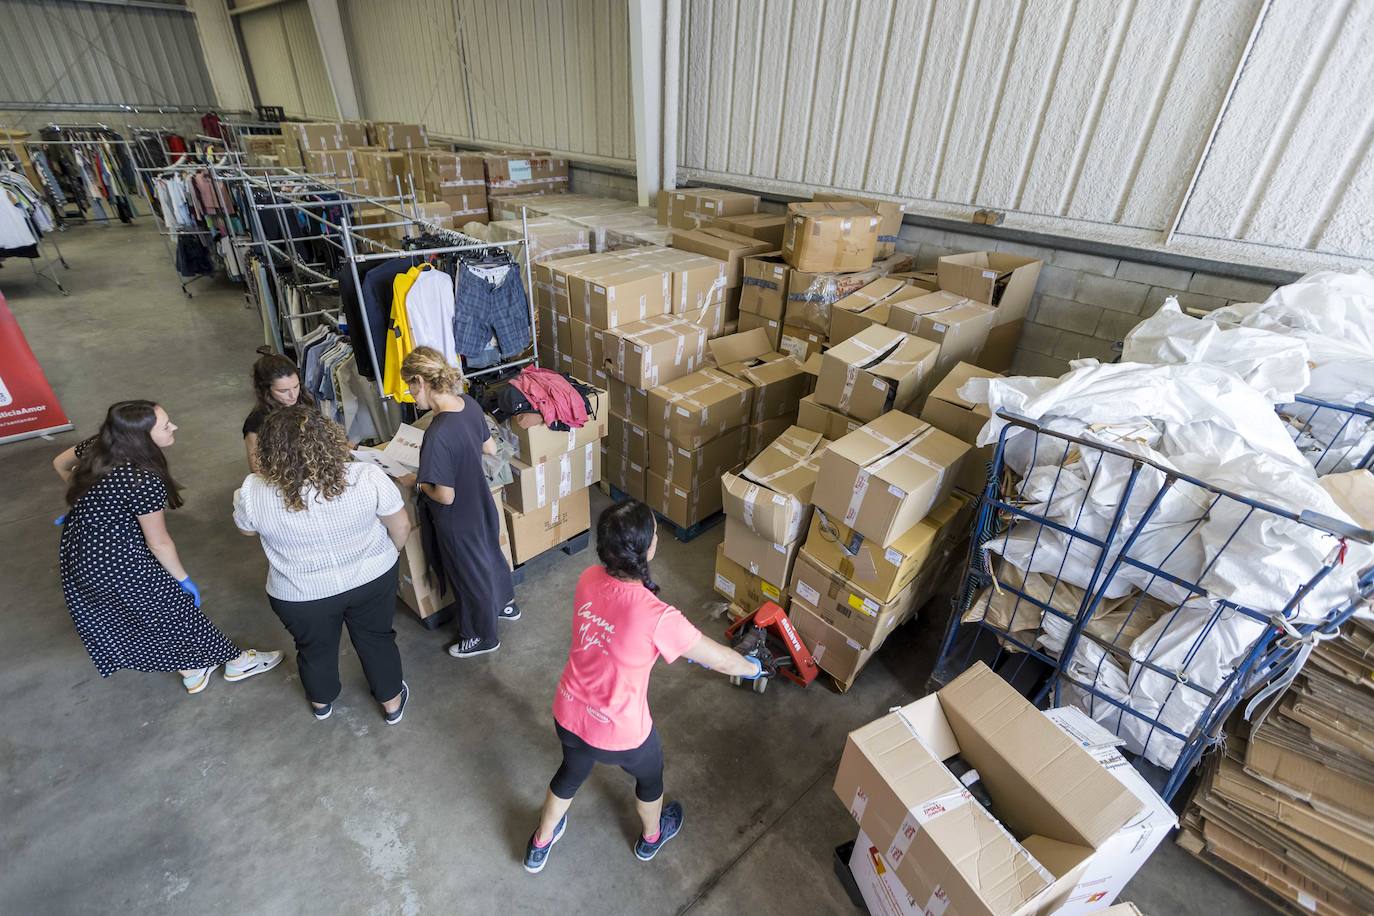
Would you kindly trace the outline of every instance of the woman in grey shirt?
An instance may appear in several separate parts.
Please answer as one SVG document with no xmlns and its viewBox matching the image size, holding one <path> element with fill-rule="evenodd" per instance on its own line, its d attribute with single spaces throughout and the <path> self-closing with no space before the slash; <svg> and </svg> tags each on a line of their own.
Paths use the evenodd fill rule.
<svg viewBox="0 0 1374 916">
<path fill-rule="evenodd" d="M 234 522 L 244 535 L 259 537 L 269 562 L 267 588 L 270 604 L 295 640 L 300 678 L 317 720 L 328 719 L 341 689 L 338 662 L 341 631 L 346 626 L 375 699 L 382 704 L 387 725 L 400 722 L 408 697 L 392 625 L 397 587 L 399 549 L 409 533 L 410 524 L 397 486 L 376 466 L 350 461 L 344 429 L 312 408 L 298 405 L 273 411 L 263 422 L 257 441 L 257 473 L 248 475 L 234 497 Z"/>
</svg>

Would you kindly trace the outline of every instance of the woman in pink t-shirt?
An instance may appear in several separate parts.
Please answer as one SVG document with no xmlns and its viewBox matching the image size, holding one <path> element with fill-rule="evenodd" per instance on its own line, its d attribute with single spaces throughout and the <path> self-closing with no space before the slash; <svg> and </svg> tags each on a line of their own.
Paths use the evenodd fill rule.
<svg viewBox="0 0 1374 916">
<path fill-rule="evenodd" d="M 597 523 L 597 551 L 603 565 L 590 567 L 581 575 L 575 592 L 572 643 L 552 708 L 564 758 L 548 789 L 539 827 L 529 841 L 524 866 L 531 874 L 543 870 L 550 848 L 564 835 L 570 803 L 596 763 L 616 764 L 636 778 L 636 807 L 644 829 L 633 850 L 645 862 L 680 830 L 684 812 L 679 801 L 663 806 L 663 751 L 647 705 L 648 684 L 653 665 L 661 655 L 669 664 L 681 656 L 728 676 L 753 679 L 762 675 L 760 663 L 707 638 L 676 609 L 659 600 L 647 566 L 656 553 L 657 537 L 653 511 L 641 503 L 629 500 L 604 510 Z"/>
</svg>

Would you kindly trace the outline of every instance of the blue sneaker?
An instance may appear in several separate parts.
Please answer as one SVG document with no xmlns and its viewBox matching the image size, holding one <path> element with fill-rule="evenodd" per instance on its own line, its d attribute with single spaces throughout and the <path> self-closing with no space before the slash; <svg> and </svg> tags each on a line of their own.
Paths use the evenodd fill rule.
<svg viewBox="0 0 1374 916">
<path fill-rule="evenodd" d="M 553 845 L 557 843 L 564 833 L 567 825 L 567 815 L 565 814 L 557 824 L 553 837 L 546 846 L 540 847 L 535 844 L 535 834 L 529 839 L 523 865 L 526 871 L 532 874 L 540 873 L 547 863 L 548 857 Z"/>
<path fill-rule="evenodd" d="M 634 848 L 635 855 L 642 861 L 651 861 L 664 844 L 678 834 L 681 828 L 683 820 L 683 808 L 680 802 L 674 801 L 665 806 L 661 813 L 659 836 L 655 842 L 649 843 L 642 835 L 637 841 Z"/>
</svg>

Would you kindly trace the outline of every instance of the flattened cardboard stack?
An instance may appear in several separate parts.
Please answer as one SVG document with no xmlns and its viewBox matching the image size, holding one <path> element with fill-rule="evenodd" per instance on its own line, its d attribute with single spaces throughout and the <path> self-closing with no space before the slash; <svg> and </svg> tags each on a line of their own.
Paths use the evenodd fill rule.
<svg viewBox="0 0 1374 916">
<path fill-rule="evenodd" d="M 1089 913 L 1108 907 L 1176 823 L 1172 811 L 1115 748 L 1105 730 L 1074 708 L 1039 711 L 980 661 L 942 689 L 850 733 L 832 789 L 860 826 L 850 866 L 872 915 L 954 913 L 986 916 Z M 956 756 L 973 769 L 992 803 L 981 806 L 945 763 Z"/>
<path fill-rule="evenodd" d="M 1247 730 L 1238 715 L 1229 730 L 1225 751 L 1208 760 L 1200 784 L 1185 814 L 1179 844 L 1274 906 L 1291 911 L 1349 915 L 1374 912 L 1374 625 L 1362 620 L 1349 620 L 1337 639 L 1319 643 L 1286 696 L 1257 729 Z"/>
<path fill-rule="evenodd" d="M 785 589 L 811 513 L 811 498 L 819 469 L 818 458 L 828 443 L 821 435 L 792 425 L 763 449 L 740 474 L 725 473 L 722 483 L 726 528 L 724 542 L 718 547 L 715 575 L 715 590 L 733 603 L 732 616 L 738 617 L 756 610 L 765 599 L 786 609 L 790 601 Z"/>
<path fill-rule="evenodd" d="M 514 563 L 521 564 L 590 528 L 589 488 L 601 479 L 601 441 L 609 431 L 607 392 L 597 391 L 592 397 L 593 413 L 581 428 L 559 431 L 542 424 L 525 427 L 515 418 L 502 425 L 502 436 L 515 448 L 516 456 L 511 463 L 513 481 L 505 487 L 505 517 L 510 536 Z"/>
</svg>

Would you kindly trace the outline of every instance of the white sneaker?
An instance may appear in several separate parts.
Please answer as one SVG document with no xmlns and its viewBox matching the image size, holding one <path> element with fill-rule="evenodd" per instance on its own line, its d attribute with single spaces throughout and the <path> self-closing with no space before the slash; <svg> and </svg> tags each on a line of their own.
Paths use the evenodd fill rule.
<svg viewBox="0 0 1374 916">
<path fill-rule="evenodd" d="M 237 682 L 271 670 L 281 662 L 283 655 L 280 651 L 262 652 L 249 648 L 246 652 L 248 664 L 241 668 L 230 662 L 225 665 L 224 680 L 231 682 Z"/>
<path fill-rule="evenodd" d="M 205 690 L 211 680 L 211 676 L 218 666 L 213 666 L 182 677 L 183 685 L 189 694 L 194 695 Z"/>
</svg>

